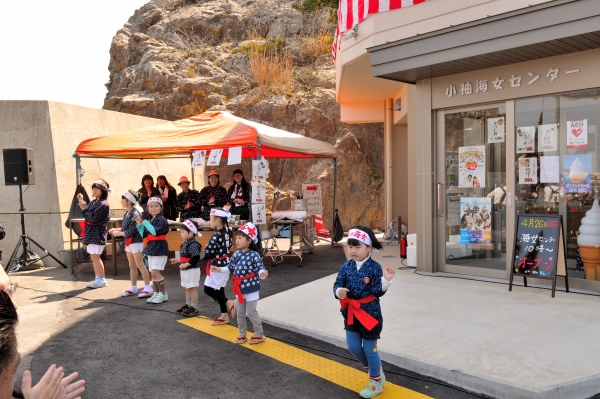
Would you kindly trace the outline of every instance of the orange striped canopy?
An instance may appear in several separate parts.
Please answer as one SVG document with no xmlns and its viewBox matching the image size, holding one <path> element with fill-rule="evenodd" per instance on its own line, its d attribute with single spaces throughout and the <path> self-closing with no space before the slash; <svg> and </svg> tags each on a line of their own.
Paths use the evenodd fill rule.
<svg viewBox="0 0 600 399">
<path fill-rule="evenodd" d="M 260 155 L 266 158 L 299 158 L 336 157 L 336 150 L 331 144 L 236 117 L 227 112 L 210 112 L 193 117 L 181 120 L 96 138 L 88 139 L 80 143 L 76 150 L 76 156 L 98 158 L 123 158 L 136 159 L 189 157 L 194 150 L 224 149 L 222 156 L 227 156 L 229 147 L 242 147 L 242 158 L 257 158 L 259 148 Z"/>
</svg>

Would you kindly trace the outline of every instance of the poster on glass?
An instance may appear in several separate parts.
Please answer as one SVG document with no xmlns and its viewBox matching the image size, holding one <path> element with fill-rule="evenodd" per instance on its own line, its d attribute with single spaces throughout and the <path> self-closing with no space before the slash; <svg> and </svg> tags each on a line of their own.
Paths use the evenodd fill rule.
<svg viewBox="0 0 600 399">
<path fill-rule="evenodd" d="M 534 185 L 538 183 L 537 160 L 536 156 L 531 158 L 521 158 L 518 160 L 519 168 L 519 184 Z"/>
<path fill-rule="evenodd" d="M 535 126 L 528 126 L 526 127 L 517 127 L 516 132 L 516 153 L 535 153 L 535 133 L 536 129 Z"/>
<path fill-rule="evenodd" d="M 547 124 L 538 126 L 538 152 L 545 152 L 558 151 L 558 142 L 557 138 L 558 126 L 557 124 Z"/>
<path fill-rule="evenodd" d="M 592 192 L 591 171 L 592 159 L 591 154 L 580 154 L 578 155 L 565 155 L 563 158 L 563 171 L 562 188 L 565 193 L 579 193 L 583 192 L 588 193 Z"/>
<path fill-rule="evenodd" d="M 486 183 L 485 178 L 485 146 L 469 146 L 467 147 L 459 147 L 459 187 L 463 187 L 476 188 L 485 187 Z"/>
<path fill-rule="evenodd" d="M 460 223 L 460 244 L 492 244 L 492 220 L 490 211 L 492 206 L 492 202 L 491 198 L 485 197 L 460 197 L 460 204 L 461 214 Z"/>
</svg>

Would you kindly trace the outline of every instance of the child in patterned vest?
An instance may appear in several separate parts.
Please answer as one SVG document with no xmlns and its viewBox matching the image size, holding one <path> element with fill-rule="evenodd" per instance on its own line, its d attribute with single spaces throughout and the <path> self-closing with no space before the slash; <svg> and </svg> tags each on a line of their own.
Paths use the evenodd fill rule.
<svg viewBox="0 0 600 399">
<path fill-rule="evenodd" d="M 197 288 L 200 284 L 200 278 L 201 272 L 199 264 L 202 245 L 196 240 L 196 236 L 201 237 L 202 235 L 198 230 L 198 225 L 193 221 L 188 219 L 183 221 L 180 227 L 181 236 L 184 241 L 180 247 L 180 255 L 179 259 L 175 258 L 170 259 L 171 264 L 180 263 L 179 267 L 182 287 L 184 287 L 186 292 L 186 304 L 179 308 L 176 312 L 184 316 L 189 317 L 198 315 L 198 293 Z"/>
</svg>

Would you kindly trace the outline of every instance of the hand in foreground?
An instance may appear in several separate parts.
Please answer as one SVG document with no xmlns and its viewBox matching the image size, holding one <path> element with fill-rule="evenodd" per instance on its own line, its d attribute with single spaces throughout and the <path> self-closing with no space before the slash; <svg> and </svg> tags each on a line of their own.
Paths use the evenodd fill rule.
<svg viewBox="0 0 600 399">
<path fill-rule="evenodd" d="M 190 266 L 190 263 L 186 262 L 184 263 L 183 263 L 178 267 L 181 269 L 185 269 L 185 268 Z"/>
<path fill-rule="evenodd" d="M 395 275 L 395 273 L 396 273 L 394 269 L 390 267 L 386 267 L 383 271 L 383 275 L 385 280 L 389 282 L 390 282 Z"/>
<path fill-rule="evenodd" d="M 172 263 L 172 265 L 180 262 L 180 260 L 176 258 L 172 258 L 170 259 L 169 260 L 171 265 Z"/>
<path fill-rule="evenodd" d="M 345 288 L 340 288 L 338 291 L 338 296 L 340 299 L 344 299 L 349 291 L 349 289 Z"/>
<path fill-rule="evenodd" d="M 259 277 L 264 278 L 266 278 L 268 275 L 268 271 L 266 270 L 261 270 L 259 273 Z"/>
<path fill-rule="evenodd" d="M 62 379 L 62 384 L 65 388 L 66 398 L 69 399 L 80 399 L 79 395 L 85 391 L 85 380 L 79 380 L 75 382 L 70 383 L 78 377 L 78 373 L 76 372 Z"/>
<path fill-rule="evenodd" d="M 61 367 L 57 368 L 56 365 L 52 365 L 37 384 L 32 387 L 32 379 L 30 370 L 24 370 L 22 381 L 22 390 L 23 396 L 27 399 L 62 399 L 66 398 L 65 386 L 61 383 L 64 376 L 63 368 Z"/>
<path fill-rule="evenodd" d="M 215 272 L 220 273 L 222 272 L 220 267 L 215 266 L 211 266 L 210 268 L 211 272 Z"/>
<path fill-rule="evenodd" d="M 135 220 L 138 225 L 141 224 L 142 224 L 142 219 L 139 215 Z"/>
</svg>

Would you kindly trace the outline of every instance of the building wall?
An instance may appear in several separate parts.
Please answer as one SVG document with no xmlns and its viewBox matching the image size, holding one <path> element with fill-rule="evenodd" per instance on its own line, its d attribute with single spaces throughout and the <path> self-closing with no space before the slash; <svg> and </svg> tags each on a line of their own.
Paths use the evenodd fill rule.
<svg viewBox="0 0 600 399">
<path fill-rule="evenodd" d="M 165 121 L 115 112 L 46 101 L 0 101 L 0 148 L 28 147 L 34 149 L 34 157 L 36 184 L 24 188 L 25 220 L 27 233 L 41 245 L 56 256 L 58 251 L 68 246 L 69 230 L 64 226 L 76 186 L 75 160 L 72 156 L 78 144 L 85 139 L 102 136 L 159 124 Z M 163 173 L 175 187 L 180 175 L 190 176 L 189 160 L 116 160 L 82 159 L 81 165 L 85 172 L 81 182 L 91 196 L 91 185 L 97 177 L 106 178 L 113 192 L 108 197 L 112 209 L 121 208 L 120 201 L 121 194 L 127 189 L 139 189 L 142 175 L 148 173 L 155 177 Z M 7 236 L 0 244 L 4 262 L 8 260 L 20 236 L 20 222 L 17 185 L 0 189 L 0 222 L 5 228 Z M 202 170 L 197 170 L 196 187 L 203 185 Z M 43 260 L 47 266 L 56 264 L 50 257 Z M 4 177 L 4 165 L 0 162 L 0 177 Z M 34 252 L 41 253 L 39 249 L 33 248 Z"/>
<path fill-rule="evenodd" d="M 392 152 L 393 156 L 392 181 L 392 213 L 393 217 L 401 216 L 403 222 L 408 222 L 408 205 L 410 196 L 407 189 L 408 169 L 408 130 L 407 125 L 395 125 L 392 138 Z"/>
</svg>

